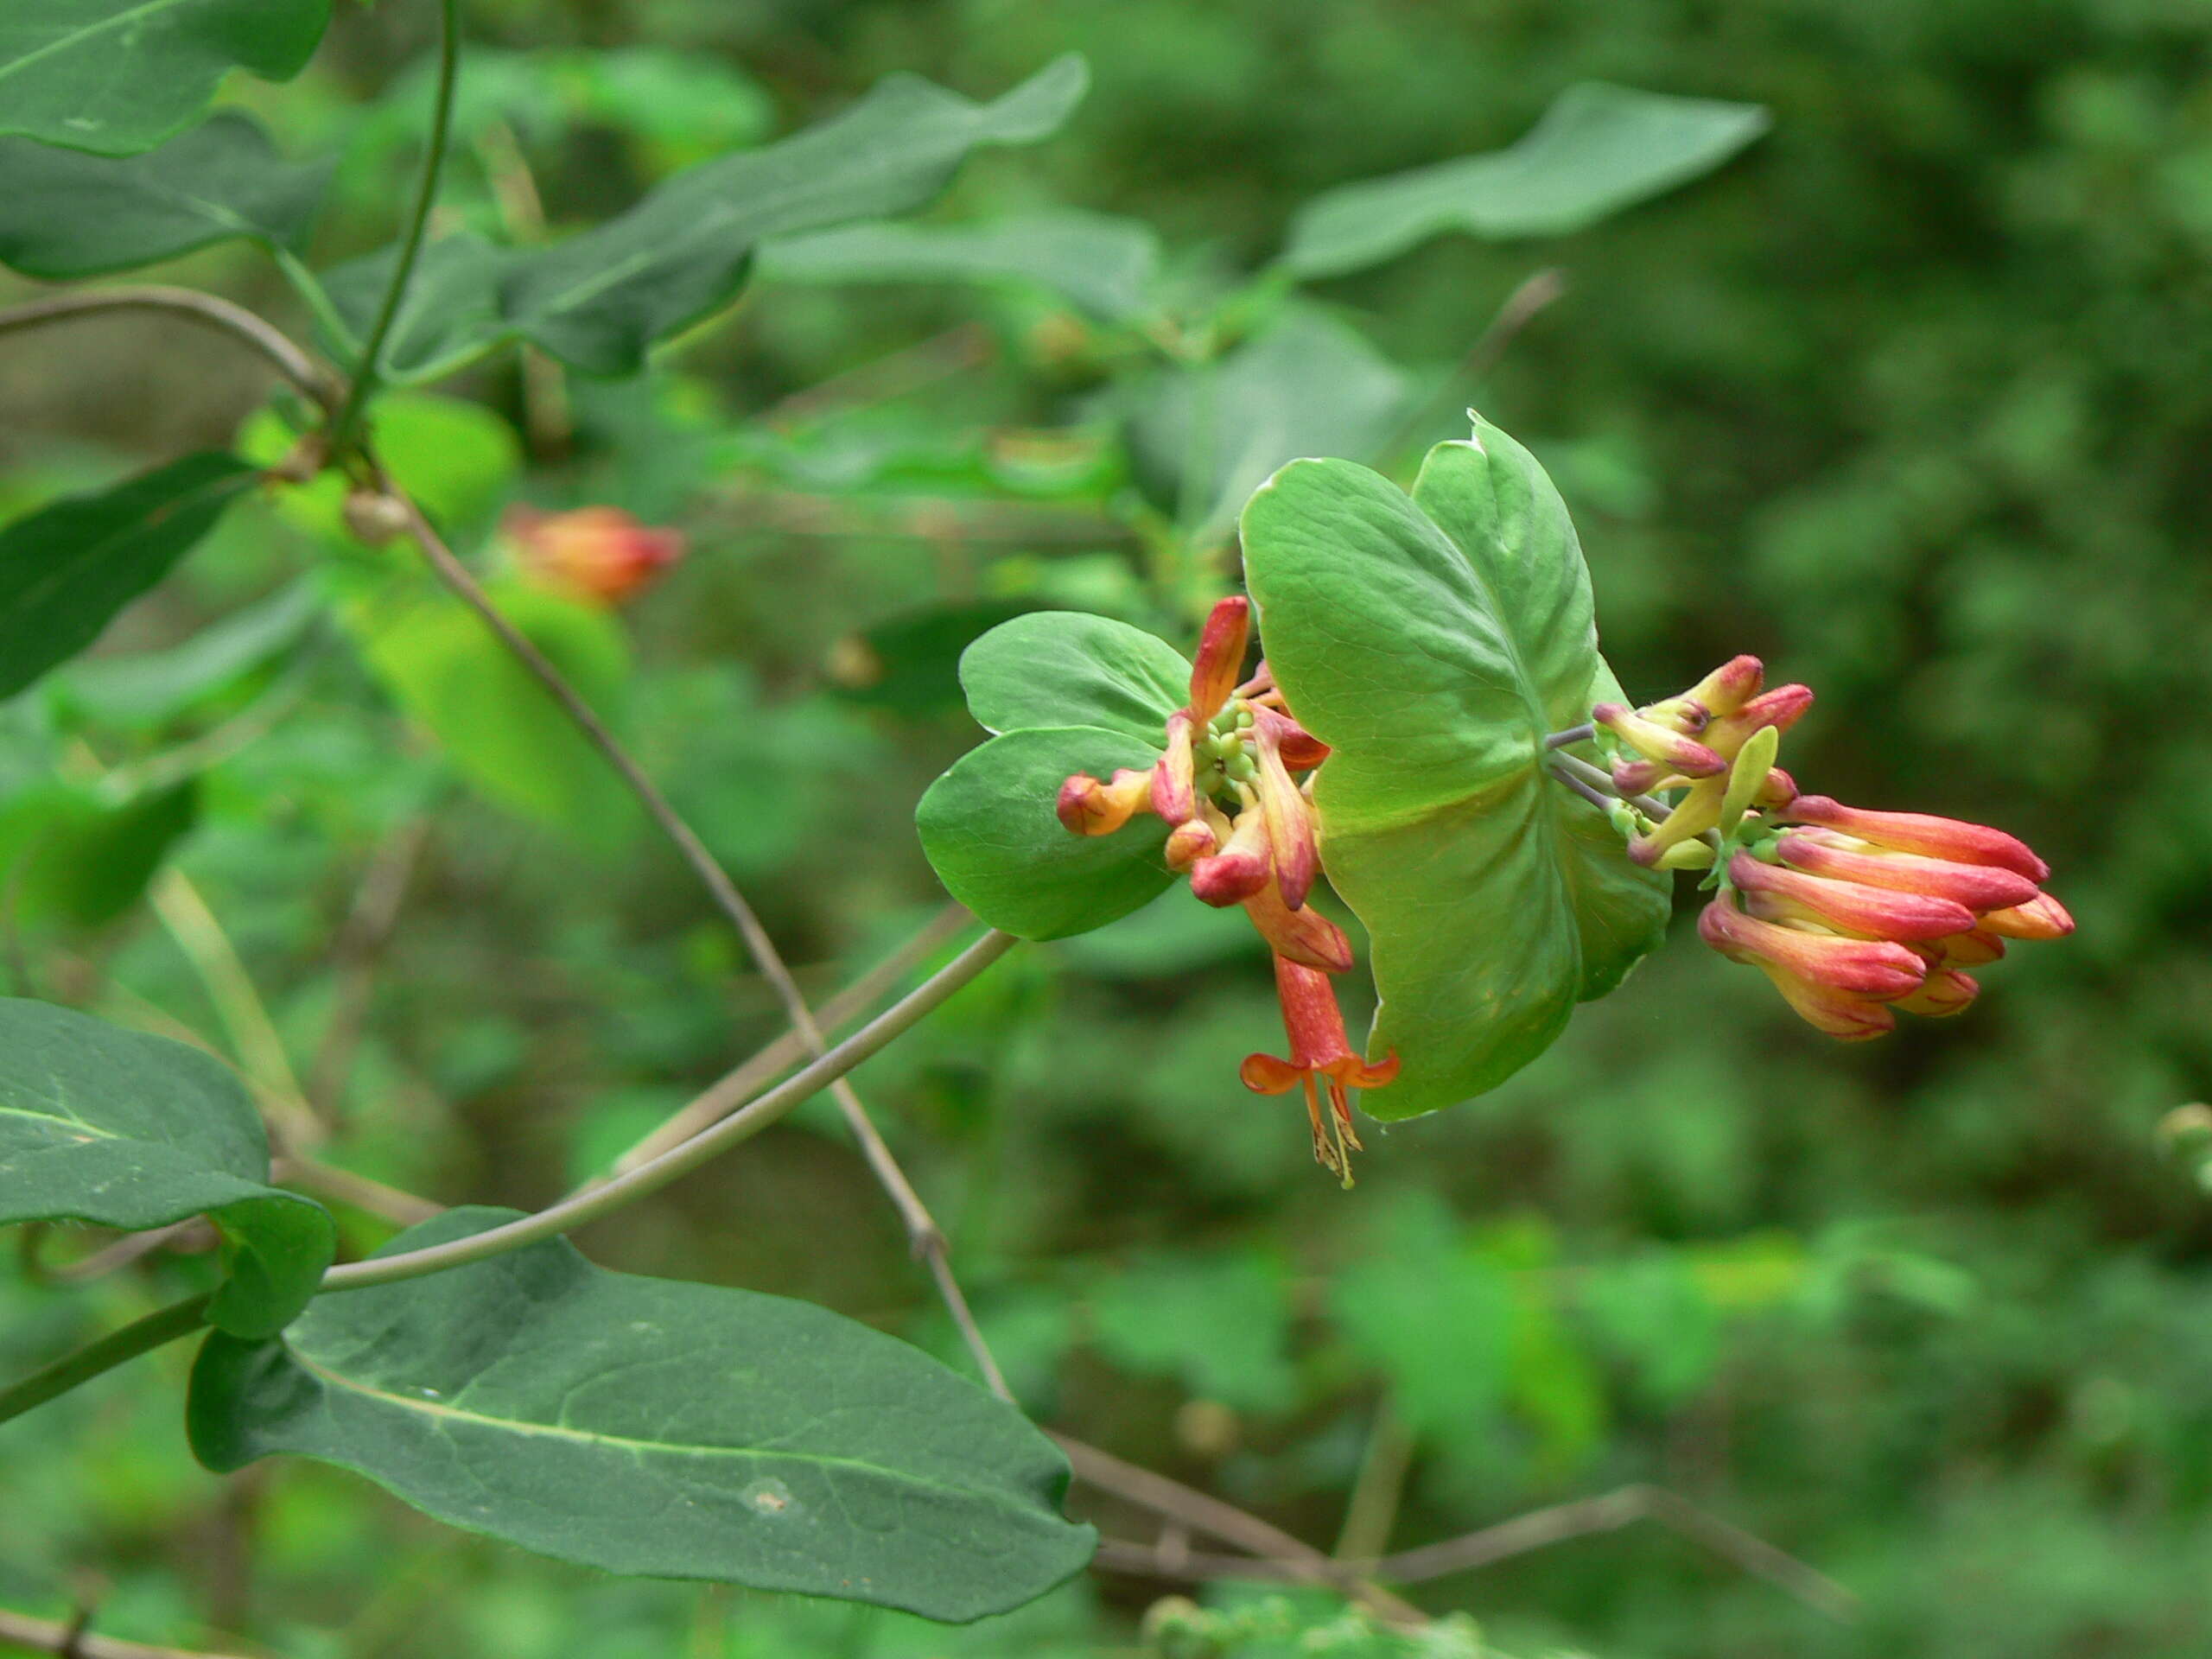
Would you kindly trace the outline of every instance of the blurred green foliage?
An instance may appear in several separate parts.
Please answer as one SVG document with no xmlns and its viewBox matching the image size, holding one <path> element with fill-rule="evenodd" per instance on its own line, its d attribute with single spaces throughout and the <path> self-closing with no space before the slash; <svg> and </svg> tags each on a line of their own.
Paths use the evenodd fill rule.
<svg viewBox="0 0 2212 1659">
<path fill-rule="evenodd" d="M 483 56 L 454 174 L 454 219 L 522 240 L 601 216 L 714 147 L 766 138 L 905 68 L 981 96 L 1071 48 L 1090 54 L 1095 92 L 1066 135 L 974 165 L 937 219 L 1085 208 L 1156 226 L 1171 290 L 1201 296 L 1274 255 L 1295 207 L 1327 187 L 1507 143 L 1580 79 L 1767 105 L 1773 132 L 1713 181 L 1569 238 L 1491 246 L 1452 238 L 1321 289 L 1291 320 L 1335 341 L 1349 399 L 1269 386 L 1282 428 L 1408 474 L 1470 399 L 1538 453 L 1578 518 L 1608 654 L 1635 696 L 1663 694 L 1740 649 L 1821 694 L 1787 759 L 1801 781 L 1865 804 L 1955 812 L 2019 832 L 2048 857 L 2081 932 L 1998 966 L 1967 1018 L 1846 1050 L 1805 1032 L 1758 982 L 1681 938 L 1495 1096 L 1381 1132 L 1349 1197 L 1313 1174 L 1296 1116 L 1238 1088 L 1236 1060 L 1277 1042 L 1263 957 L 1243 930 L 1177 895 L 1089 938 L 1021 951 L 855 1078 L 948 1229 L 984 1325 L 1031 1411 L 1329 1545 L 1386 1442 L 1407 1444 L 1397 1548 L 1636 1480 L 1662 1484 L 1817 1564 L 1865 1599 L 1851 1628 L 1656 1529 L 1586 1538 L 1417 1591 L 1516 1655 L 1567 1647 L 1621 1659 L 2192 1659 L 2212 1643 L 2211 1211 L 2155 1133 L 2212 1067 L 2212 752 L 2194 717 L 2211 693 L 2212 16 L 2188 0 L 1784 0 L 1753 8 L 1636 0 L 837 3 L 480 0 Z M 1252 480 L 1160 480 L 1144 419 L 1122 440 L 1125 341 L 1041 289 L 766 283 L 647 382 L 536 381 L 498 365 L 461 385 L 530 455 L 434 433 L 419 461 L 478 551 L 499 501 L 610 502 L 688 530 L 695 548 L 601 652 L 621 724 L 823 995 L 911 934 L 938 900 L 909 821 L 920 789 L 972 740 L 948 677 L 954 647 L 1014 608 L 1071 604 L 1183 634 L 1228 572 L 1160 528 L 1214 519 Z M 334 543 L 328 512 L 240 514 L 92 661 L 0 710 L 1 836 L 54 775 L 199 787 L 178 865 L 222 920 L 296 1076 L 346 1118 L 349 1164 L 444 1202 L 542 1203 L 777 1027 L 772 1001 L 658 845 L 621 832 L 616 789 L 580 755 L 556 800 L 518 800 L 508 760 L 457 743 L 431 677 L 276 614 L 213 670 L 116 693 L 121 665 L 312 576 L 354 632 L 365 594 L 399 592 L 403 553 Z M 404 1655 L 1073 1656 L 1128 1650 L 1158 1585 L 1107 1573 L 997 1624 L 951 1631 L 862 1611 L 595 1578 L 442 1531 L 343 1474 L 302 1465 L 217 1482 L 185 1454 L 173 1351 L 1 1430 L 0 1601 L 59 1612 L 97 1567 L 102 1631 L 353 1659 Z M 823 1108 L 581 1241 L 597 1261 L 810 1297 L 960 1356 L 866 1170 Z M 5 342 L 0 493 L 12 510 L 239 426 L 257 385 L 222 348 L 135 319 Z M 325 260 L 387 241 L 423 93 L 359 105 L 420 60 L 426 8 L 349 9 L 300 83 L 237 87 L 294 157 L 338 149 L 340 191 L 316 236 Z M 281 1090 L 174 931 L 41 859 L 12 953 L 41 991 L 134 1024 L 198 1031 Z M 162 1256 L 85 1288 L 0 1285 L 0 1368 L 11 1374 L 199 1281 L 193 1259 Z M 1509 292 L 1544 264 L 1568 284 L 1477 384 L 1454 372 Z M 347 927 L 368 872 L 413 846 L 398 925 L 373 952 Z M 54 805 L 136 844 L 176 830 L 168 795 Z M 175 268 L 300 322 L 248 251 L 226 248 Z M 1106 1529 L 1143 1540 L 1153 1522 L 1101 1503 Z"/>
</svg>

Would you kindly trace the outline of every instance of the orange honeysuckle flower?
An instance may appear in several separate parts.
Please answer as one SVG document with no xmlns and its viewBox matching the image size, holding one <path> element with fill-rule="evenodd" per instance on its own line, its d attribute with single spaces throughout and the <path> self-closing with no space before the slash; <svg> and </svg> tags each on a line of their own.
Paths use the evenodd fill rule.
<svg viewBox="0 0 2212 1659">
<path fill-rule="evenodd" d="M 1291 776 L 1282 753 L 1287 735 L 1301 734 L 1294 721 L 1270 709 L 1257 709 L 1255 728 L 1259 805 L 1267 832 L 1269 853 L 1287 903 L 1294 909 L 1302 906 L 1319 872 L 1319 855 L 1310 804 Z"/>
<path fill-rule="evenodd" d="M 1350 942 L 1342 930 L 1309 905 L 1293 910 L 1286 903 L 1278 884 L 1271 880 L 1243 901 L 1246 914 L 1278 957 L 1306 967 L 1330 973 L 1348 972 L 1354 960 Z"/>
<path fill-rule="evenodd" d="M 1919 987 L 1928 969 L 1924 960 L 1907 946 L 1889 940 L 1854 938 L 1803 925 L 1778 924 L 1758 918 L 1738 908 L 1732 895 L 1724 892 L 1709 903 L 1699 918 L 1700 937 L 1732 960 L 1779 969 L 1807 982 L 1881 1001 L 1906 995 Z"/>
<path fill-rule="evenodd" d="M 1843 1041 L 1866 1040 L 1884 1035 L 1895 1028 L 1896 1018 L 1889 1006 L 1865 996 L 1810 981 L 1770 962 L 1760 961 L 1757 963 L 1793 1011 L 1822 1033 Z"/>
<path fill-rule="evenodd" d="M 1056 814 L 1063 826 L 1073 833 L 1088 836 L 1109 835 L 1120 829 L 1152 801 L 1154 772 L 1124 768 L 1116 772 L 1110 783 L 1103 783 L 1087 774 L 1073 774 L 1063 783 L 1056 802 Z"/>
<path fill-rule="evenodd" d="M 1190 686 L 1191 700 L 1185 709 L 1198 724 L 1209 721 L 1222 710 L 1238 686 L 1249 636 L 1250 601 L 1243 595 L 1232 595 L 1216 602 L 1205 625 L 1195 658 Z"/>
<path fill-rule="evenodd" d="M 628 600 L 683 556 L 687 543 L 682 531 L 647 526 L 620 508 L 601 505 L 555 513 L 519 504 L 506 509 L 500 530 L 513 549 L 519 569 L 531 579 L 594 605 L 610 607 Z"/>
<path fill-rule="evenodd" d="M 2025 904 L 1986 913 L 1980 919 L 1980 926 L 1991 933 L 2005 938 L 2035 940 L 2057 938 L 2073 932 L 2075 925 L 2071 915 L 2054 896 L 2040 892 L 2036 899 Z"/>
<path fill-rule="evenodd" d="M 1235 819 L 1231 830 L 1216 854 L 1197 859 L 1189 869 L 1192 892 L 1202 902 L 1222 908 L 1243 902 L 1270 883 L 1274 874 L 1266 814 L 1257 808 L 1248 808 Z"/>
<path fill-rule="evenodd" d="M 1241 1069 L 1242 1080 L 1254 1091 L 1276 1096 L 1302 1085 L 1307 1101 L 1315 1160 L 1351 1185 L 1350 1153 L 1362 1148 L 1350 1113 L 1349 1089 L 1383 1087 L 1396 1077 L 1400 1065 L 1395 1054 L 1372 1065 L 1351 1048 L 1331 981 L 1324 973 L 1277 956 L 1274 967 L 1291 1052 L 1288 1060 L 1257 1052 L 1247 1058 Z M 1327 1090 L 1328 1109 L 1325 1118 L 1321 1102 L 1321 1089 Z"/>
<path fill-rule="evenodd" d="M 1931 815 L 1876 810 L 1849 806 L 1826 796 L 1797 796 L 1783 817 L 1791 823 L 1818 826 L 1838 831 L 1885 850 L 1969 864 L 1993 866 L 2012 871 L 2033 884 L 2048 878 L 2049 866 L 2019 839 L 1989 826 Z"/>
<path fill-rule="evenodd" d="M 1776 923 L 1808 922 L 1858 937 L 1905 942 L 1937 939 L 1973 928 L 1975 912 L 1955 900 L 1824 878 L 1764 861 L 1739 850 L 1726 867 L 1729 880 L 1744 898 L 1745 910 L 1754 917 Z"/>
<path fill-rule="evenodd" d="M 1949 899 L 1978 913 L 2025 906 L 2039 896 L 2035 880 L 2007 868 L 1894 851 L 1826 828 L 1792 828 L 1786 830 L 1777 842 L 1780 860 L 1793 868 L 1878 887 Z"/>
</svg>

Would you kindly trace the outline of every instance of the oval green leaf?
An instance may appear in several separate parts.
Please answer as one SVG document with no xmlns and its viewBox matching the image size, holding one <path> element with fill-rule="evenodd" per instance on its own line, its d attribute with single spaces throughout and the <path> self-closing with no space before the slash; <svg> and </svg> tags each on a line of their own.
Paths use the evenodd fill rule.
<svg viewBox="0 0 2212 1659">
<path fill-rule="evenodd" d="M 1054 812 L 1058 790 L 1067 777 L 1080 771 L 1107 779 L 1118 768 L 1147 768 L 1158 760 L 1160 750 L 1122 732 L 1082 727 L 1014 731 L 995 738 L 964 756 L 929 787 L 917 810 L 917 821 L 924 849 L 948 893 L 990 925 L 1025 938 L 1044 941 L 1085 932 L 1129 914 L 1160 894 L 1173 879 L 1161 858 L 1166 827 L 1159 818 L 1141 814 L 1113 835 L 1082 837 L 1064 829 Z"/>
<path fill-rule="evenodd" d="M 209 452 L 189 456 L 103 492 L 62 499 L 0 530 L 0 699 L 11 696 L 93 642 L 120 609 L 158 582 L 258 475 L 250 464 L 232 455 Z"/>
<path fill-rule="evenodd" d="M 333 168 L 328 162 L 295 166 L 283 161 L 259 125 L 240 112 L 225 111 L 147 154 L 122 159 L 90 156 L 21 138 L 0 139 L 0 175 L 9 184 L 0 194 L 0 263 L 38 278 L 67 278 L 119 270 L 167 259 L 232 237 L 247 238 L 273 248 L 294 248 L 304 238 Z"/>
<path fill-rule="evenodd" d="M 1095 1535 L 1059 1515 L 1066 1461 L 1018 1412 L 906 1344 L 814 1306 L 743 1291 L 604 1271 L 556 1240 L 429 1277 L 323 1297 L 276 1342 L 209 1338 L 194 1370 L 187 1420 L 194 1452 L 209 1468 L 226 1471 L 271 1453 L 292 1452 L 356 1470 L 433 1516 L 543 1554 L 615 1573 L 721 1581 L 885 1605 L 958 1622 L 1006 1611 L 1042 1594 L 1088 1562 Z M 512 1219 L 515 1212 L 475 1209 L 450 1211 L 395 1239 L 386 1253 L 441 1243 Z"/>
<path fill-rule="evenodd" d="M 916 282 L 1019 283 L 1051 289 L 1107 323 L 1128 321 L 1146 313 L 1160 261 L 1160 239 L 1150 227 L 1136 221 L 1074 210 L 1059 210 L 959 225 L 928 226 L 885 221 L 853 225 L 775 241 L 762 250 L 760 274 L 764 280 L 807 283 L 873 283 Z"/>
<path fill-rule="evenodd" d="M 1188 702 L 1192 664 L 1165 640 L 1127 624 L 1087 613 L 1044 610 L 1015 617 L 990 630 L 969 646 L 960 660 L 960 677 L 970 713 L 980 725 L 995 733 L 1046 728 L 1093 727 L 1122 734 L 1161 749 L 1166 719 Z"/>
<path fill-rule="evenodd" d="M 1700 176 L 1722 164 L 1766 130 L 1770 119 L 1763 106 L 1648 92 L 1597 81 L 1567 87 L 1522 138 L 1506 149 L 1337 188 L 1311 200 L 1297 215 L 1280 266 L 1296 277 L 1330 276 L 1380 264 L 1448 229 L 1497 241 L 1569 233 Z"/>
<path fill-rule="evenodd" d="M 938 194 L 974 148 L 1033 143 L 1058 128 L 1084 94 L 1089 76 L 1081 57 L 1070 54 L 992 102 L 980 104 L 911 75 L 891 76 L 839 116 L 775 143 L 708 161 L 666 180 L 625 213 L 554 246 L 525 253 L 496 247 L 463 233 L 428 247 L 388 346 L 392 373 L 405 378 L 432 378 L 518 335 L 590 374 L 636 373 L 650 345 L 699 321 L 731 301 L 744 283 L 764 239 L 910 210 Z M 379 303 L 397 250 L 388 248 L 333 270 L 327 284 L 334 302 L 359 335 Z"/>
<path fill-rule="evenodd" d="M 438 593 L 387 608 L 361 606 L 347 618 L 370 667 L 404 710 L 435 738 L 461 774 L 501 806 L 566 832 L 587 847 L 612 851 L 637 828 L 635 809 L 619 776 L 531 672 L 519 664 L 478 616 Z M 595 708 L 612 706 L 629 673 L 630 652 L 620 623 L 604 613 L 543 589 L 508 582 L 493 587 L 493 602 Z"/>
<path fill-rule="evenodd" d="M 0 998 L 0 1224 L 65 1219 L 142 1231 L 205 1214 L 224 1235 L 228 1276 L 209 1308 L 212 1323 L 244 1337 L 264 1337 L 284 1325 L 311 1297 L 334 1252 L 337 1234 L 329 1215 L 310 1199 L 268 1186 L 269 1148 L 260 1118 L 238 1078 L 213 1058 L 182 1044 L 112 1027 L 83 1014 L 35 1001 Z"/>
<path fill-rule="evenodd" d="M 1479 421 L 1473 441 L 1437 446 L 1409 498 L 1370 469 L 1342 461 L 1302 461 L 1283 468 L 1249 503 L 1243 519 L 1246 569 L 1269 661 L 1296 716 L 1334 750 L 1316 784 L 1325 866 L 1333 884 L 1369 928 L 1380 1006 L 1372 1043 L 1402 1061 L 1398 1082 L 1363 1099 L 1370 1114 L 1389 1120 L 1434 1110 L 1495 1086 L 1554 1040 L 1576 1001 L 1605 994 L 1662 938 L 1669 907 L 1667 878 L 1632 865 L 1601 812 L 1546 779 L 1544 736 L 1580 721 L 1614 685 L 1598 653 L 1587 574 L 1563 502 L 1526 449 Z"/>
<path fill-rule="evenodd" d="M 298 72 L 312 54 L 329 20 L 329 0 L 10 0 L 0 10 L 0 132 L 111 156 L 149 149 L 183 127 L 205 106 L 220 79 L 236 67 L 264 79 L 283 81 Z"/>
</svg>

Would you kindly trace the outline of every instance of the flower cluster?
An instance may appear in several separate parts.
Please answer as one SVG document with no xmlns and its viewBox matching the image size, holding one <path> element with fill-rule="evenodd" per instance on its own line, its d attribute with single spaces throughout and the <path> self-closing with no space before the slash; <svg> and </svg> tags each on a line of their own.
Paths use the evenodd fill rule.
<svg viewBox="0 0 2212 1659">
<path fill-rule="evenodd" d="M 1141 813 L 1156 813 L 1169 827 L 1164 856 L 1201 900 L 1219 908 L 1240 905 L 1272 950 L 1291 1058 L 1253 1054 L 1242 1067 L 1243 1081 L 1258 1093 L 1280 1094 L 1303 1084 L 1317 1160 L 1350 1184 L 1349 1154 L 1360 1146 L 1351 1117 L 1347 1089 L 1381 1087 L 1397 1075 L 1395 1056 L 1371 1066 L 1350 1047 L 1330 976 L 1350 969 L 1353 955 L 1343 931 L 1306 903 L 1320 868 L 1310 779 L 1330 751 L 1293 718 L 1263 660 L 1251 679 L 1242 678 L 1250 627 L 1249 601 L 1235 595 L 1216 604 L 1203 630 L 1185 704 L 1165 722 L 1163 757 L 1147 770 L 1122 769 L 1105 781 L 1080 772 L 1065 780 L 1055 807 L 1063 827 L 1086 836 L 1113 833 Z"/>
<path fill-rule="evenodd" d="M 648 527 L 623 509 L 600 505 L 556 514 L 520 504 L 508 508 L 499 526 L 524 575 L 537 583 L 595 607 L 607 608 L 626 601 L 683 556 L 686 537 L 677 530 Z"/>
<path fill-rule="evenodd" d="M 1988 827 L 1929 815 L 1872 810 L 1797 791 L 1794 779 L 1772 764 L 1779 735 L 1810 706 L 1811 692 L 1796 684 L 1763 692 L 1759 661 L 1740 656 L 1680 696 L 1634 710 L 1612 703 L 1593 709 L 1593 723 L 1607 734 L 1615 785 L 1624 797 L 1686 789 L 1662 817 L 1648 798 L 1627 805 L 1630 857 L 1662 868 L 1715 867 L 1716 893 L 1700 918 L 1700 936 L 1726 957 L 1761 968 L 1795 1011 L 1821 1032 L 1846 1041 L 1869 1039 L 1894 1029 L 1896 1008 L 1933 1017 L 1959 1014 L 1975 998 L 1979 983 L 1964 970 L 1997 960 L 2009 939 L 2054 938 L 2072 931 L 2073 920 L 2057 899 L 2040 890 L 2048 866 L 2016 837 Z"/>
</svg>

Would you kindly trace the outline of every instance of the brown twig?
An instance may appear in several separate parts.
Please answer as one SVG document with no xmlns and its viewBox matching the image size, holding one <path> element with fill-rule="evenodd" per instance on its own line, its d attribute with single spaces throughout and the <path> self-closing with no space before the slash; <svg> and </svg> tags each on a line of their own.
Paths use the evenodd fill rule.
<svg viewBox="0 0 2212 1659">
<path fill-rule="evenodd" d="M 1601 1496 L 1549 1507 L 1459 1537 L 1361 1563 L 1345 1564 L 1390 1583 L 1417 1583 L 1478 1568 L 1573 1539 L 1619 1529 L 1639 1521 L 1654 1520 L 1708 1548 L 1746 1573 L 1767 1580 L 1833 1619 L 1847 1623 L 1856 1618 L 1860 1604 L 1854 1593 L 1817 1569 L 1670 1491 L 1646 1485 L 1631 1485 Z M 1111 1539 L 1102 1544 L 1100 1560 L 1135 1573 L 1192 1582 L 1218 1579 L 1314 1582 L 1311 1563 L 1301 1557 L 1262 1551 L 1255 1557 L 1179 1553 L 1171 1560 L 1152 1547 Z"/>
<path fill-rule="evenodd" d="M 78 1619 L 66 1622 L 39 1619 L 9 1610 L 0 1609 L 0 1642 L 41 1653 L 60 1656 L 78 1655 L 82 1659 L 234 1659 L 230 1656 L 153 1645 L 99 1636 L 82 1628 Z"/>
<path fill-rule="evenodd" d="M 444 1205 L 353 1172 L 293 1154 L 279 1158 L 275 1163 L 275 1179 L 338 1201 L 401 1226 L 411 1226 L 442 1212 Z"/>
<path fill-rule="evenodd" d="M 1427 1621 L 1421 1611 L 1373 1582 L 1360 1565 L 1341 1562 L 1257 1516 L 1069 1436 L 1052 1433 L 1078 1479 L 1193 1529 L 1253 1552 L 1252 1557 L 1195 1556 L 1180 1539 L 1167 1540 L 1174 1548 L 1165 1551 L 1109 1540 L 1102 1541 L 1098 1562 L 1126 1571 L 1151 1573 L 1153 1564 L 1168 1559 L 1187 1563 L 1233 1563 L 1236 1570 L 1224 1573 L 1160 1572 L 1155 1575 L 1178 1579 L 1255 1576 L 1333 1586 L 1395 1622 L 1417 1624 Z"/>
<path fill-rule="evenodd" d="M 1100 516 L 1046 507 L 930 497 L 883 498 L 858 501 L 794 491 L 736 488 L 722 498 L 721 506 L 742 518 L 744 528 L 807 537 L 911 539 L 938 544 L 988 543 L 1046 544 L 1109 547 L 1135 543 L 1137 533 L 1127 525 Z"/>
<path fill-rule="evenodd" d="M 1422 434 L 1430 412 L 1446 389 L 1482 380 L 1495 367 L 1530 320 L 1565 294 L 1567 281 L 1562 270 L 1547 267 L 1532 273 L 1509 294 L 1461 359 L 1431 393 L 1421 397 L 1403 423 L 1375 454 L 1383 459 Z"/>
<path fill-rule="evenodd" d="M 334 376 L 283 334 L 254 313 L 219 296 L 188 289 L 162 285 L 137 285 L 46 296 L 0 311 L 0 334 L 74 317 L 123 309 L 154 310 L 181 315 L 230 334 L 264 357 L 293 385 L 327 410 L 334 406 L 340 391 Z"/>
<path fill-rule="evenodd" d="M 427 817 L 404 821 L 386 836 L 372 855 L 353 905 L 330 954 L 338 982 L 331 1016 L 310 1065 L 304 1094 L 321 1121 L 334 1125 L 343 1121 L 343 1096 L 366 1022 L 378 959 L 395 927 L 415 868 L 430 831 Z"/>
<path fill-rule="evenodd" d="M 287 1148 L 306 1148 L 326 1139 L 326 1129 L 306 1100 L 280 1033 L 235 947 L 194 884 L 173 866 L 159 874 L 149 891 L 152 907 L 207 989 L 280 1145 Z"/>
<path fill-rule="evenodd" d="M 176 1224 L 120 1236 L 79 1260 L 54 1265 L 41 1265 L 43 1275 L 58 1283 L 86 1283 L 105 1277 L 163 1249 L 176 1247 L 197 1252 L 214 1248 L 219 1240 L 213 1225 L 203 1217 L 194 1217 Z"/>
<path fill-rule="evenodd" d="M 757 1090 L 806 1058 L 806 1046 L 796 1032 L 786 1032 L 679 1110 L 620 1155 L 609 1167 L 609 1174 L 619 1174 L 690 1138 L 738 1107 Z M 912 938 L 823 1005 L 818 1020 L 824 1032 L 836 1033 L 872 1008 L 922 962 L 958 936 L 976 918 L 961 906 L 949 905 Z"/>
<path fill-rule="evenodd" d="M 762 424 L 784 430 L 830 411 L 887 402 L 992 361 L 997 348 L 989 331 L 979 323 L 965 323 L 820 382 L 779 401 L 757 417 Z"/>
<path fill-rule="evenodd" d="M 442 539 L 416 503 L 398 490 L 379 463 L 372 462 L 380 487 L 399 505 L 410 535 L 440 579 L 480 616 L 517 659 L 557 702 L 578 729 L 617 772 L 740 936 L 810 1054 L 818 1058 L 827 1052 L 826 1040 L 802 991 L 754 910 L 699 837 L 594 709 L 553 664 L 493 605 L 480 583 Z M 829 1089 L 878 1181 L 897 1209 L 916 1258 L 925 1261 L 988 1384 L 1004 1399 L 1012 1397 L 944 1256 L 948 1248 L 941 1230 L 885 1143 L 849 1080 L 839 1076 Z"/>
</svg>

